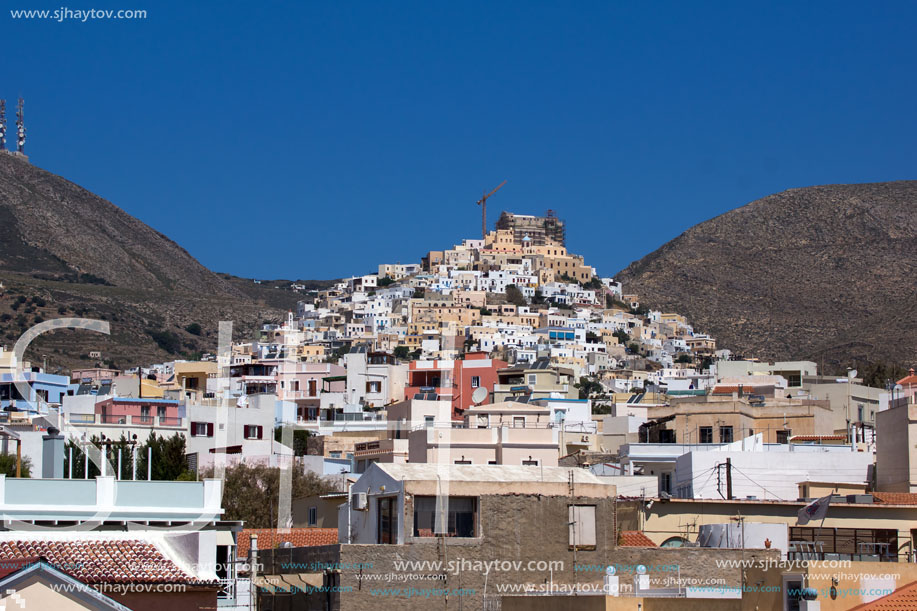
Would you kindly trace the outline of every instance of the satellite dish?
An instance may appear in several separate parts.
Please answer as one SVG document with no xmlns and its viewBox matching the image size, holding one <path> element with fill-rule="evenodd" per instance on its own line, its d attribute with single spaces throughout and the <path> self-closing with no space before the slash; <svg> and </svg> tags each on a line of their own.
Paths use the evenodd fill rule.
<svg viewBox="0 0 917 611">
<path fill-rule="evenodd" d="M 487 399 L 488 393 L 487 389 L 484 387 L 478 387 L 472 394 L 472 400 L 476 405 L 480 404 Z"/>
</svg>

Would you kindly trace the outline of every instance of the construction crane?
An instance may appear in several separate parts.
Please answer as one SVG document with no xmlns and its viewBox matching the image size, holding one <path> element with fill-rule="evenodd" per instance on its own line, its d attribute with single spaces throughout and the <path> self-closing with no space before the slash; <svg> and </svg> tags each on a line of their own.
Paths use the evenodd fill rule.
<svg viewBox="0 0 917 611">
<path fill-rule="evenodd" d="M 506 184 L 507 180 L 505 180 L 490 192 L 483 195 L 481 199 L 476 202 L 477 204 L 482 206 L 482 239 L 486 239 L 487 229 L 486 200 L 493 195 Z"/>
</svg>

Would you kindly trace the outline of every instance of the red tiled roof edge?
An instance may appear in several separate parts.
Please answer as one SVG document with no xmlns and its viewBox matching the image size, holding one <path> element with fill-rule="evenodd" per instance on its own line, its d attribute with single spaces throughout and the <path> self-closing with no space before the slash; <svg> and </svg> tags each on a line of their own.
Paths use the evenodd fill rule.
<svg viewBox="0 0 917 611">
<path fill-rule="evenodd" d="M 623 547 L 658 547 L 655 543 L 641 531 L 621 531 L 619 539 L 618 546 Z"/>
<path fill-rule="evenodd" d="M 244 529 L 238 535 L 236 556 L 241 559 L 248 555 L 251 535 L 257 535 L 258 539 L 257 544 L 260 550 L 276 548 L 280 543 L 289 542 L 295 547 L 308 547 L 326 545 L 332 545 L 338 543 L 338 528 L 292 528 L 290 529 Z"/>
<path fill-rule="evenodd" d="M 19 539 L 0 541 L 0 563 L 22 562 L 37 556 L 51 566 L 86 584 L 115 583 L 163 583 L 193 585 L 213 585 L 193 577 L 168 558 L 151 542 L 138 539 L 105 539 L 72 541 Z"/>
<path fill-rule="evenodd" d="M 917 505 L 917 493 L 880 492 L 873 492 L 872 495 L 881 504 L 909 505 Z"/>
<path fill-rule="evenodd" d="M 904 609 L 912 609 L 917 608 L 917 581 L 913 581 L 897 589 L 893 592 L 883 597 L 857 606 L 850 609 L 850 611 L 892 611 Z"/>
</svg>

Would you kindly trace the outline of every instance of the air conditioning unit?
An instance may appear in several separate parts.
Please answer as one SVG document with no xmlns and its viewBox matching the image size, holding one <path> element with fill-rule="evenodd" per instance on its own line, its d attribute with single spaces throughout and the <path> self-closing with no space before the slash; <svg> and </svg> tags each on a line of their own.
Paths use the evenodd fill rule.
<svg viewBox="0 0 917 611">
<path fill-rule="evenodd" d="M 352 495 L 352 506 L 355 510 L 364 511 L 368 510 L 368 506 L 367 493 L 363 492 L 359 492 Z"/>
</svg>

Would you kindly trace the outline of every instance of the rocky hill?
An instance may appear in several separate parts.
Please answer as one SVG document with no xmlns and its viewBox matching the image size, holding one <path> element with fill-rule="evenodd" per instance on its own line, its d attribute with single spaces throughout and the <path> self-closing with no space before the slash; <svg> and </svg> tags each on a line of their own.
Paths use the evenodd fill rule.
<svg viewBox="0 0 917 611">
<path fill-rule="evenodd" d="M 73 331 L 58 331 L 39 340 L 29 356 L 67 367 L 89 365 L 88 351 L 101 351 L 103 360 L 123 367 L 215 350 L 218 320 L 234 320 L 237 337 L 249 336 L 262 321 L 278 319 L 304 295 L 290 289 L 288 281 L 257 283 L 208 270 L 176 243 L 99 196 L 10 154 L 0 154 L 0 343 L 10 348 L 22 331 L 39 321 L 62 316 L 80 316 L 110 320 L 112 333 L 110 337 Z"/>
<path fill-rule="evenodd" d="M 748 356 L 767 358 L 805 358 L 836 368 L 859 362 L 917 362 L 917 306 L 914 299 L 917 277 L 917 180 L 884 183 L 820 186 L 788 190 L 753 202 L 695 226 L 617 274 L 626 291 L 638 293 L 641 303 L 687 315 L 697 329 L 713 334 L 721 345 Z"/>
</svg>

